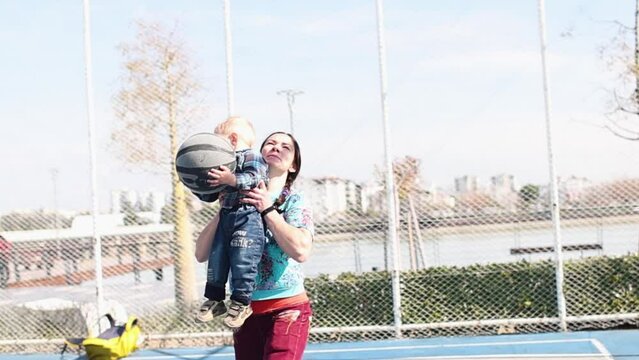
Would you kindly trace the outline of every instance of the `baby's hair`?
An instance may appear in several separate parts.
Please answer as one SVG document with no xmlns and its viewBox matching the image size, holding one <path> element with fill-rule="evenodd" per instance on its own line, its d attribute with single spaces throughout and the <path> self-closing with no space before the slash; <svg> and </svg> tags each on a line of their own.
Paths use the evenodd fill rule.
<svg viewBox="0 0 639 360">
<path fill-rule="evenodd" d="M 214 134 L 224 135 L 228 135 L 235 132 L 240 136 L 250 145 L 254 143 L 256 138 L 255 131 L 253 125 L 250 121 L 245 118 L 236 116 L 232 116 L 227 119 L 216 126 L 214 130 Z"/>
</svg>

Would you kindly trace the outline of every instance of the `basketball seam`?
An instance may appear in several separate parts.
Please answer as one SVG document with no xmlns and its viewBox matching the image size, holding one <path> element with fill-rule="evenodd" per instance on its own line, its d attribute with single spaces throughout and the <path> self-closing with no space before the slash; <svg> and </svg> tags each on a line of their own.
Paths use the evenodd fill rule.
<svg viewBox="0 0 639 360">
<path fill-rule="evenodd" d="M 210 144 L 197 144 L 195 145 L 191 145 L 179 150 L 176 156 L 178 158 L 186 153 L 193 151 L 206 150 L 213 150 L 223 152 L 230 155 L 235 155 L 235 153 L 226 149 L 222 148 L 222 147 Z"/>
<path fill-rule="evenodd" d="M 209 167 L 190 167 L 176 166 L 176 170 L 181 173 L 192 175 L 198 175 L 202 172 L 206 170 L 207 171 L 213 168 L 217 168 L 217 166 Z M 231 169 L 231 165 L 236 161 L 232 161 L 227 163 L 219 165 L 220 166 L 224 166 L 228 167 L 232 172 L 235 169 Z"/>
</svg>

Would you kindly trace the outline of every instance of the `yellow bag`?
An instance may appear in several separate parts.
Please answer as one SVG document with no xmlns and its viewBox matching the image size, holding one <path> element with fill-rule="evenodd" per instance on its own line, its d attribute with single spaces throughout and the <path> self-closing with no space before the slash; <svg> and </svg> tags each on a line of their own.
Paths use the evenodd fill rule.
<svg viewBox="0 0 639 360">
<path fill-rule="evenodd" d="M 84 347 L 88 360 L 116 360 L 127 356 L 137 349 L 137 345 L 140 334 L 140 329 L 137 318 L 133 316 L 129 317 L 126 325 L 116 325 L 112 317 L 108 313 L 106 316 L 112 326 L 96 337 L 80 338 L 72 338 L 66 339 L 65 345 L 79 346 Z"/>
</svg>

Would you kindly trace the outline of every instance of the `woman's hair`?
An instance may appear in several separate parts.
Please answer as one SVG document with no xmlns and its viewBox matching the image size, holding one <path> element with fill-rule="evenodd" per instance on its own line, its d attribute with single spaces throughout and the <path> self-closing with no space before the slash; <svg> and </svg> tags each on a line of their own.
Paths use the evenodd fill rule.
<svg viewBox="0 0 639 360">
<path fill-rule="evenodd" d="M 281 134 L 288 136 L 292 141 L 294 148 L 293 166 L 295 170 L 287 173 L 286 181 L 282 192 L 279 197 L 275 202 L 274 206 L 278 207 L 283 204 L 290 192 L 291 187 L 300 172 L 302 160 L 301 159 L 301 154 L 299 145 L 297 141 L 293 135 L 289 133 L 278 131 L 279 132 L 274 132 L 267 136 L 263 142 L 260 147 L 260 152 L 272 135 Z"/>
</svg>

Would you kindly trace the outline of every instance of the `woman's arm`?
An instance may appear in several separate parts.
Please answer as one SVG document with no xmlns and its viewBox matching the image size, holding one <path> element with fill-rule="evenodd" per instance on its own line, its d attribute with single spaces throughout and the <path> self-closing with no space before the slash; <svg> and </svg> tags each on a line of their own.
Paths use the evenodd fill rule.
<svg viewBox="0 0 639 360">
<path fill-rule="evenodd" d="M 282 215 L 275 211 L 271 211 L 263 217 L 268 228 L 273 234 L 275 239 L 282 250 L 289 256 L 300 263 L 308 260 L 312 247 L 312 235 L 310 231 L 304 228 L 298 228 L 287 223 Z M 269 207 L 273 205 L 264 182 L 260 181 L 257 187 L 245 192 L 246 197 L 242 199 L 243 202 L 254 205 L 260 213 Z"/>
<path fill-rule="evenodd" d="M 302 263 L 308 259 L 310 255 L 312 247 L 312 237 L 309 230 L 302 228 L 297 228 L 287 223 L 284 219 L 282 215 L 275 211 L 272 211 L 267 214 L 264 217 L 267 226 L 271 231 L 275 239 L 280 247 L 285 253 L 298 262 Z"/>
<path fill-rule="evenodd" d="M 199 235 L 196 241 L 195 248 L 195 256 L 197 261 L 201 263 L 207 261 L 209 256 L 214 237 L 219 221 L 219 213 L 214 216 L 204 228 Z"/>
</svg>

